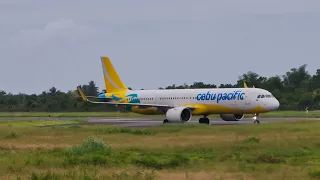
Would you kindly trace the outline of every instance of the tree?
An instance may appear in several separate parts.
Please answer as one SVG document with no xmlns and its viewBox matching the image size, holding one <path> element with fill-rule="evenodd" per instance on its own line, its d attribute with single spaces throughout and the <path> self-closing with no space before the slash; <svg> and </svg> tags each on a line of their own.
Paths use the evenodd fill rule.
<svg viewBox="0 0 320 180">
<path fill-rule="evenodd" d="M 311 75 L 306 69 L 307 65 L 303 64 L 297 68 L 292 68 L 283 75 L 281 76 L 264 77 L 255 72 L 250 71 L 239 77 L 234 84 L 220 84 L 219 88 L 243 87 L 243 82 L 246 82 L 249 87 L 263 88 L 271 92 L 280 102 L 280 109 L 304 110 L 307 105 L 310 109 L 320 109 L 320 69 L 316 70 L 315 74 Z M 52 87 L 40 94 L 30 94 L 30 95 L 21 93 L 17 94 L 13 94 L 0 89 L 0 111 L 69 111 L 114 111 L 118 108 L 108 105 L 95 105 L 82 101 L 78 93 L 76 93 L 76 88 L 67 92 L 62 92 L 56 87 Z M 217 88 L 217 85 L 213 83 L 195 82 L 189 85 L 185 83 L 180 85 L 174 84 L 164 88 L 160 87 L 159 89 L 178 89 L 193 88 Z M 89 81 L 88 84 L 79 85 L 87 96 L 96 96 L 99 94 L 98 89 L 94 81 Z"/>
</svg>

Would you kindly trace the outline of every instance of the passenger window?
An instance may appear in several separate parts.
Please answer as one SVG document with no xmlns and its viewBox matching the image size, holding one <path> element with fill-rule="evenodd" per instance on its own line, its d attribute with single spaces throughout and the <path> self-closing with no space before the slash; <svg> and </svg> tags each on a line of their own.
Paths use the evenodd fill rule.
<svg viewBox="0 0 320 180">
<path fill-rule="evenodd" d="M 265 98 L 265 96 L 263 95 L 261 95 L 261 98 Z"/>
<path fill-rule="evenodd" d="M 271 95 L 266 95 L 267 98 L 271 98 Z"/>
<path fill-rule="evenodd" d="M 262 95 L 258 95 L 257 98 L 260 98 L 261 96 Z"/>
</svg>

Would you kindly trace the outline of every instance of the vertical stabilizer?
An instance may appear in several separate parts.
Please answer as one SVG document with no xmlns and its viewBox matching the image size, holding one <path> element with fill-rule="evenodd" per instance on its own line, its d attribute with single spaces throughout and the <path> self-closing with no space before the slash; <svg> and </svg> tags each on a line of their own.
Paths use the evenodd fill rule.
<svg viewBox="0 0 320 180">
<path fill-rule="evenodd" d="M 118 74 L 113 66 L 111 62 L 107 56 L 101 56 L 101 60 L 103 72 L 106 89 L 107 93 L 119 92 L 123 91 L 127 91 L 128 89 L 121 80 Z"/>
</svg>

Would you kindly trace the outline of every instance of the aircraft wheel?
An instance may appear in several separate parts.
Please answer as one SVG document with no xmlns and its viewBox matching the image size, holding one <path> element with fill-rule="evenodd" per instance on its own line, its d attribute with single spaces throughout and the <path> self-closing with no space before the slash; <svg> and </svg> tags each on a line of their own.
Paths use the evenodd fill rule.
<svg viewBox="0 0 320 180">
<path fill-rule="evenodd" d="M 199 124 L 202 124 L 203 123 L 203 119 L 205 118 L 200 118 L 199 120 Z"/>
<path fill-rule="evenodd" d="M 169 123 L 169 122 L 166 118 L 163 122 L 163 124 L 165 124 Z"/>
<path fill-rule="evenodd" d="M 210 120 L 209 122 L 209 118 L 200 118 L 199 121 L 200 124 L 209 124 Z"/>
<path fill-rule="evenodd" d="M 253 118 L 254 122 L 254 124 L 260 124 L 259 118 L 259 114 L 254 114 Z"/>
</svg>

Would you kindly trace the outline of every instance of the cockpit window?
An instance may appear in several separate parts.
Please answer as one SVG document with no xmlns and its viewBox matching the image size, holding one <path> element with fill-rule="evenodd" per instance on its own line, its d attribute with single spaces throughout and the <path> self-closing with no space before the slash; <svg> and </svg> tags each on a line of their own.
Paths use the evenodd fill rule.
<svg viewBox="0 0 320 180">
<path fill-rule="evenodd" d="M 267 94 L 269 95 L 258 95 L 257 98 L 273 98 L 275 97 L 271 94 Z"/>
</svg>

